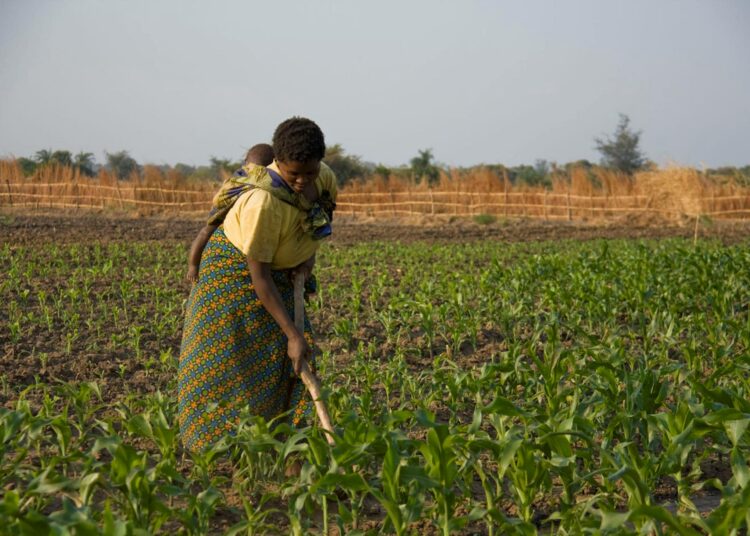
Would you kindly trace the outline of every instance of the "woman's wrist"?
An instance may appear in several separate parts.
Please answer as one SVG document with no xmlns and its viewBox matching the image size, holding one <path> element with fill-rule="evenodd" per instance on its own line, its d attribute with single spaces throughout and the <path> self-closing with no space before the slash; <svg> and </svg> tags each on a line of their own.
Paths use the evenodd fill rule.
<svg viewBox="0 0 750 536">
<path fill-rule="evenodd" d="M 300 342 L 305 340 L 304 334 L 300 332 L 297 328 L 293 326 L 292 329 L 287 332 L 285 331 L 288 340 L 296 342 Z"/>
</svg>

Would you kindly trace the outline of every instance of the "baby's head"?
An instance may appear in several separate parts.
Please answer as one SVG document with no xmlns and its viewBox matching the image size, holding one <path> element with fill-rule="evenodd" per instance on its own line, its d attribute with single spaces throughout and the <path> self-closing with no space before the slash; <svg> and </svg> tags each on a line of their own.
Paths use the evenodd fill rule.
<svg viewBox="0 0 750 536">
<path fill-rule="evenodd" d="M 262 166 L 268 166 L 274 161 L 274 152 L 272 146 L 265 143 L 260 144 L 257 144 L 250 148 L 246 154 L 245 159 L 245 164 L 250 164 L 250 163 Z"/>
</svg>

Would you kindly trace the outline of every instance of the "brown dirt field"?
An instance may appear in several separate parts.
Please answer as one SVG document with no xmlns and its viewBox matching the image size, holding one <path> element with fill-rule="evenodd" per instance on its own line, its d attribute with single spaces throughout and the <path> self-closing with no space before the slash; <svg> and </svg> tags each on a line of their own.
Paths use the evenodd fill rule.
<svg viewBox="0 0 750 536">
<path fill-rule="evenodd" d="M 484 240 L 506 242 L 648 238 L 694 238 L 694 224 L 679 225 L 663 221 L 631 218 L 613 222 L 547 222 L 536 220 L 511 220 L 482 225 L 469 219 L 441 218 L 388 219 L 384 220 L 342 218 L 337 219 L 332 243 L 344 246 L 368 241 L 397 242 L 457 243 Z M 102 386 L 104 400 L 111 403 L 133 393 L 143 393 L 165 388 L 171 377 L 159 370 L 151 370 L 142 363 L 132 361 L 129 350 L 112 350 L 105 353 L 88 351 L 86 333 L 75 342 L 69 355 L 60 349 L 64 341 L 40 336 L 11 345 L 6 338 L 0 338 L 0 368 L 5 369 L 7 382 L 16 387 L 32 385 L 37 377 L 42 383 L 55 380 L 98 381 Z M 135 217 L 125 214 L 69 213 L 62 212 L 29 214 L 6 209 L 0 212 L 0 245 L 31 246 L 47 243 L 143 242 L 182 243 L 189 245 L 202 225 L 201 219 L 162 217 Z M 701 222 L 698 231 L 699 238 L 720 240 L 727 245 L 750 240 L 750 222 Z M 456 357 L 459 363 L 471 366 L 496 351 L 503 341 L 498 334 L 484 331 L 480 334 L 479 349 Z M 166 339 L 143 338 L 143 354 L 158 356 L 160 349 L 171 348 L 174 356 L 179 350 L 179 332 Z M 725 465 L 709 459 L 705 472 L 726 481 L 731 475 Z M 706 493 L 696 498 L 702 511 L 711 511 L 719 502 L 717 494 Z M 667 503 L 674 498 L 674 486 L 666 485 L 660 499 Z M 346 351 L 339 342 L 328 347 L 346 361 Z M 15 393 L 0 397 L 0 406 L 11 407 Z M 331 312 L 325 311 L 317 321 L 329 325 Z M 360 340 L 371 340 L 374 333 L 362 332 L 355 337 Z M 48 361 L 41 365 L 36 355 L 47 353 Z M 409 363 L 414 369 L 423 365 L 418 359 Z M 129 364 L 126 373 L 119 369 L 123 364 Z M 377 511 L 373 517 L 383 517 Z"/>
<path fill-rule="evenodd" d="M 536 220 L 511 220 L 482 225 L 468 219 L 429 217 L 405 219 L 358 219 L 341 217 L 336 222 L 332 243 L 343 245 L 371 241 L 392 241 L 403 242 L 422 241 L 438 243 L 465 242 L 479 240 L 490 240 L 514 242 L 556 240 L 589 240 L 596 239 L 693 237 L 695 230 L 692 221 L 685 225 L 646 219 L 630 218 L 609 222 L 547 222 Z M 68 213 L 36 213 L 31 215 L 5 209 L 0 214 L 0 243 L 15 245 L 30 245 L 42 242 L 71 243 L 98 241 L 182 241 L 188 245 L 202 226 L 202 220 L 164 217 L 134 217 L 126 214 Z M 698 231 L 699 238 L 718 239 L 728 244 L 744 241 L 750 237 L 750 222 L 716 222 L 701 222 Z"/>
</svg>

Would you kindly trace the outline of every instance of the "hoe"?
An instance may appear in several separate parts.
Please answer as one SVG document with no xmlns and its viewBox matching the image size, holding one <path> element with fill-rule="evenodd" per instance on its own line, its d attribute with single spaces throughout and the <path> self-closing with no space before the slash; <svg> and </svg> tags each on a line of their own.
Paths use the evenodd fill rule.
<svg viewBox="0 0 750 536">
<path fill-rule="evenodd" d="M 322 397 L 320 381 L 310 368 L 306 359 L 302 361 L 300 376 L 303 382 L 313 399 L 316 411 L 321 423 L 322 428 L 326 433 L 328 444 L 335 445 L 331 420 Z M 294 281 L 294 309 L 295 325 L 300 332 L 304 333 L 304 274 L 296 274 Z"/>
</svg>

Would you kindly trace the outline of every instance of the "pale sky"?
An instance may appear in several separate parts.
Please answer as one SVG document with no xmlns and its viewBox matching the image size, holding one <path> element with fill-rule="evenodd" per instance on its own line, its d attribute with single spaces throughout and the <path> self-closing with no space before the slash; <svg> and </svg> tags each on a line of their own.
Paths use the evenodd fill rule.
<svg viewBox="0 0 750 536">
<path fill-rule="evenodd" d="M 321 125 L 329 144 L 341 143 L 346 151 L 378 164 L 405 165 L 420 149 L 431 148 L 438 162 L 459 167 L 492 162 L 514 165 L 545 159 L 562 163 L 583 158 L 598 162 L 593 139 L 613 132 L 620 112 L 630 116 L 633 128 L 643 131 L 641 147 L 654 162 L 709 166 L 750 164 L 750 0 L 389 0 L 209 1 L 167 0 L 0 0 L 0 156 L 28 156 L 43 148 L 92 151 L 101 164 L 105 151 L 127 150 L 141 163 L 204 164 L 213 156 L 237 159 L 253 143 L 269 141 L 277 124 L 291 115 L 306 115 Z"/>
</svg>

